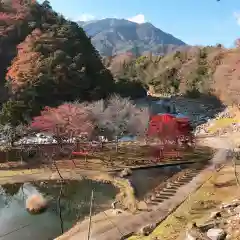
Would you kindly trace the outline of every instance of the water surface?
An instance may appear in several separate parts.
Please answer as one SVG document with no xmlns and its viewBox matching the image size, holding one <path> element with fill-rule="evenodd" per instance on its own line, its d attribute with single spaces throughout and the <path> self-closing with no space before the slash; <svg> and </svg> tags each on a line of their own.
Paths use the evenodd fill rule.
<svg viewBox="0 0 240 240">
<path fill-rule="evenodd" d="M 61 224 L 59 216 L 58 200 L 60 189 L 60 183 L 54 181 L 44 183 L 42 182 L 34 183 L 16 184 L 0 186 L 0 240 L 49 240 L 61 235 Z M 76 222 L 78 220 L 82 220 L 89 215 L 91 192 L 94 188 L 94 203 L 93 214 L 109 208 L 111 203 L 115 197 L 117 190 L 110 184 L 105 184 L 96 182 L 89 180 L 83 180 L 81 181 L 71 181 L 63 185 L 63 194 L 61 198 L 61 208 L 64 230 L 65 231 L 72 227 Z M 28 196 L 35 193 L 42 193 L 49 201 L 49 207 L 47 211 L 39 215 L 32 215 L 27 212 L 25 208 L 25 202 Z"/>
<path fill-rule="evenodd" d="M 145 195 L 156 187 L 161 183 L 165 181 L 172 176 L 177 173 L 184 169 L 189 168 L 190 168 L 192 164 L 184 164 L 180 165 L 162 167 L 151 168 L 136 170 L 135 169 L 130 177 L 129 175 L 129 179 L 134 188 L 136 192 L 136 196 L 139 200 L 143 199 Z"/>
</svg>

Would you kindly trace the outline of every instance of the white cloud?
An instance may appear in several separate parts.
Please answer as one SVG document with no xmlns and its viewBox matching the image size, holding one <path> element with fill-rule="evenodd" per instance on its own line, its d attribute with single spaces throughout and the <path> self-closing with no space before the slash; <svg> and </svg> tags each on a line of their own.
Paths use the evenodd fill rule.
<svg viewBox="0 0 240 240">
<path fill-rule="evenodd" d="M 78 18 L 74 20 L 78 21 L 91 21 L 96 19 L 95 16 L 94 16 L 90 14 L 83 14 L 78 17 L 76 17 Z"/>
<path fill-rule="evenodd" d="M 143 14 L 139 14 L 137 15 L 132 17 L 127 19 L 127 20 L 140 24 L 145 23 L 145 16 Z"/>
<path fill-rule="evenodd" d="M 233 14 L 235 19 L 236 19 L 238 25 L 240 26 L 240 12 L 234 12 L 234 14 Z"/>
<path fill-rule="evenodd" d="M 72 19 L 75 21 L 88 21 L 99 20 L 103 18 L 98 18 L 95 16 L 91 14 L 83 13 L 85 14 L 82 14 L 76 18 Z M 141 24 L 146 22 L 145 20 L 145 16 L 143 14 L 139 14 L 137 15 L 126 19 L 128 20 L 136 23 Z M 117 16 L 113 16 L 113 18 L 118 18 Z"/>
</svg>

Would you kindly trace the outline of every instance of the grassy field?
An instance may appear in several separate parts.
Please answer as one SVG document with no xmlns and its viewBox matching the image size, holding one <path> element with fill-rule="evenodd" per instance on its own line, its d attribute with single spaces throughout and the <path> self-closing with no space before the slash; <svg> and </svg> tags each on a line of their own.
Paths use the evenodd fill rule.
<svg viewBox="0 0 240 240">
<path fill-rule="evenodd" d="M 197 147 L 194 149 L 180 150 L 181 155 L 181 159 L 177 158 L 173 154 L 172 158 L 169 154 L 171 152 L 164 154 L 164 158 L 156 161 L 156 156 L 154 156 L 154 151 L 152 147 L 147 145 L 141 146 L 134 144 L 121 144 L 117 152 L 116 153 L 115 145 L 110 145 L 104 146 L 104 148 L 97 151 L 89 151 L 88 156 L 74 157 L 70 161 L 68 157 L 63 157 L 56 161 L 60 168 L 74 169 L 74 168 L 90 170 L 94 170 L 103 171 L 112 170 L 129 167 L 133 167 L 149 165 L 157 164 L 161 163 L 162 164 L 178 161 L 197 161 L 206 160 L 211 157 L 211 151 L 207 148 L 203 148 Z M 34 169 L 43 167 L 52 166 L 51 159 L 30 159 L 29 161 L 21 163 L 20 161 L 7 161 L 0 163 L 0 170 L 28 169 L 29 168 Z"/>
<path fill-rule="evenodd" d="M 155 158 L 153 152 L 154 151 L 152 147 L 148 146 L 142 146 L 126 145 L 119 148 L 118 152 L 117 152 L 113 149 L 107 148 L 103 150 L 105 151 L 94 153 L 94 157 L 99 159 L 103 161 L 105 163 L 112 166 L 117 167 L 131 166 L 149 164 L 149 163 L 153 163 L 155 162 Z M 179 150 L 182 154 L 182 160 L 197 160 L 195 161 L 206 159 L 210 157 L 211 155 L 211 151 L 207 148 L 202 148 L 196 147 L 195 149 L 183 150 Z M 173 156 L 173 158 L 168 156 L 167 152 L 165 156 L 161 161 L 163 162 L 167 162 L 171 161 L 175 159 Z"/>
<path fill-rule="evenodd" d="M 37 173 L 40 173 L 41 170 L 39 169 L 27 169 L 23 170 L 9 170 L 11 171 L 7 170 L 9 171 L 4 170 L 0 170 L 0 178 L 9 177 L 15 176 L 18 175 L 25 175 Z"/>
</svg>

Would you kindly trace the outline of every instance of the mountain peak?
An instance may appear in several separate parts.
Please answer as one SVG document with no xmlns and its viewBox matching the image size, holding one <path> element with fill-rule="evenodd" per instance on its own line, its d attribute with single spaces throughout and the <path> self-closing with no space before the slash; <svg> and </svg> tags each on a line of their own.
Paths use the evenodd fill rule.
<svg viewBox="0 0 240 240">
<path fill-rule="evenodd" d="M 89 22 L 77 22 L 86 32 L 91 38 L 93 44 L 102 56 L 110 56 L 122 53 L 128 52 L 132 52 L 136 54 L 142 54 L 145 52 L 150 51 L 156 55 L 160 55 L 165 54 L 187 44 L 170 34 L 163 31 L 157 28 L 150 22 L 140 23 L 141 24 L 124 19 L 110 18 L 103 19 Z"/>
<path fill-rule="evenodd" d="M 148 22 L 143 22 L 145 23 L 139 23 L 139 25 L 143 25 L 156 28 L 152 23 Z"/>
</svg>

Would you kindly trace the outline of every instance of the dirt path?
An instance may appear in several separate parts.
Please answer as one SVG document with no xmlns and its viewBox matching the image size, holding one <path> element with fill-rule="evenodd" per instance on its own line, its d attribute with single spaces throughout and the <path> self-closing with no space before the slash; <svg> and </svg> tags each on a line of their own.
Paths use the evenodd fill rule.
<svg viewBox="0 0 240 240">
<path fill-rule="evenodd" d="M 8 183 L 14 183 L 27 182 L 36 181 L 55 180 L 60 179 L 59 174 L 55 171 L 53 171 L 49 169 L 45 169 L 41 168 L 43 169 L 19 170 L 7 170 L 1 171 L 0 169 L 0 185 Z M 73 171 L 64 169 L 60 169 L 61 176 L 65 179 L 75 179 L 80 180 L 84 177 L 95 178 L 108 174 L 100 171 L 80 170 L 82 169 L 76 170 L 78 171 L 74 170 Z"/>
<path fill-rule="evenodd" d="M 234 148 L 234 141 L 232 140 L 227 136 L 225 137 L 218 136 L 216 137 L 209 137 L 201 138 L 197 140 L 198 145 L 212 147 L 210 148 L 217 149 L 225 149 L 229 150 Z"/>
</svg>

